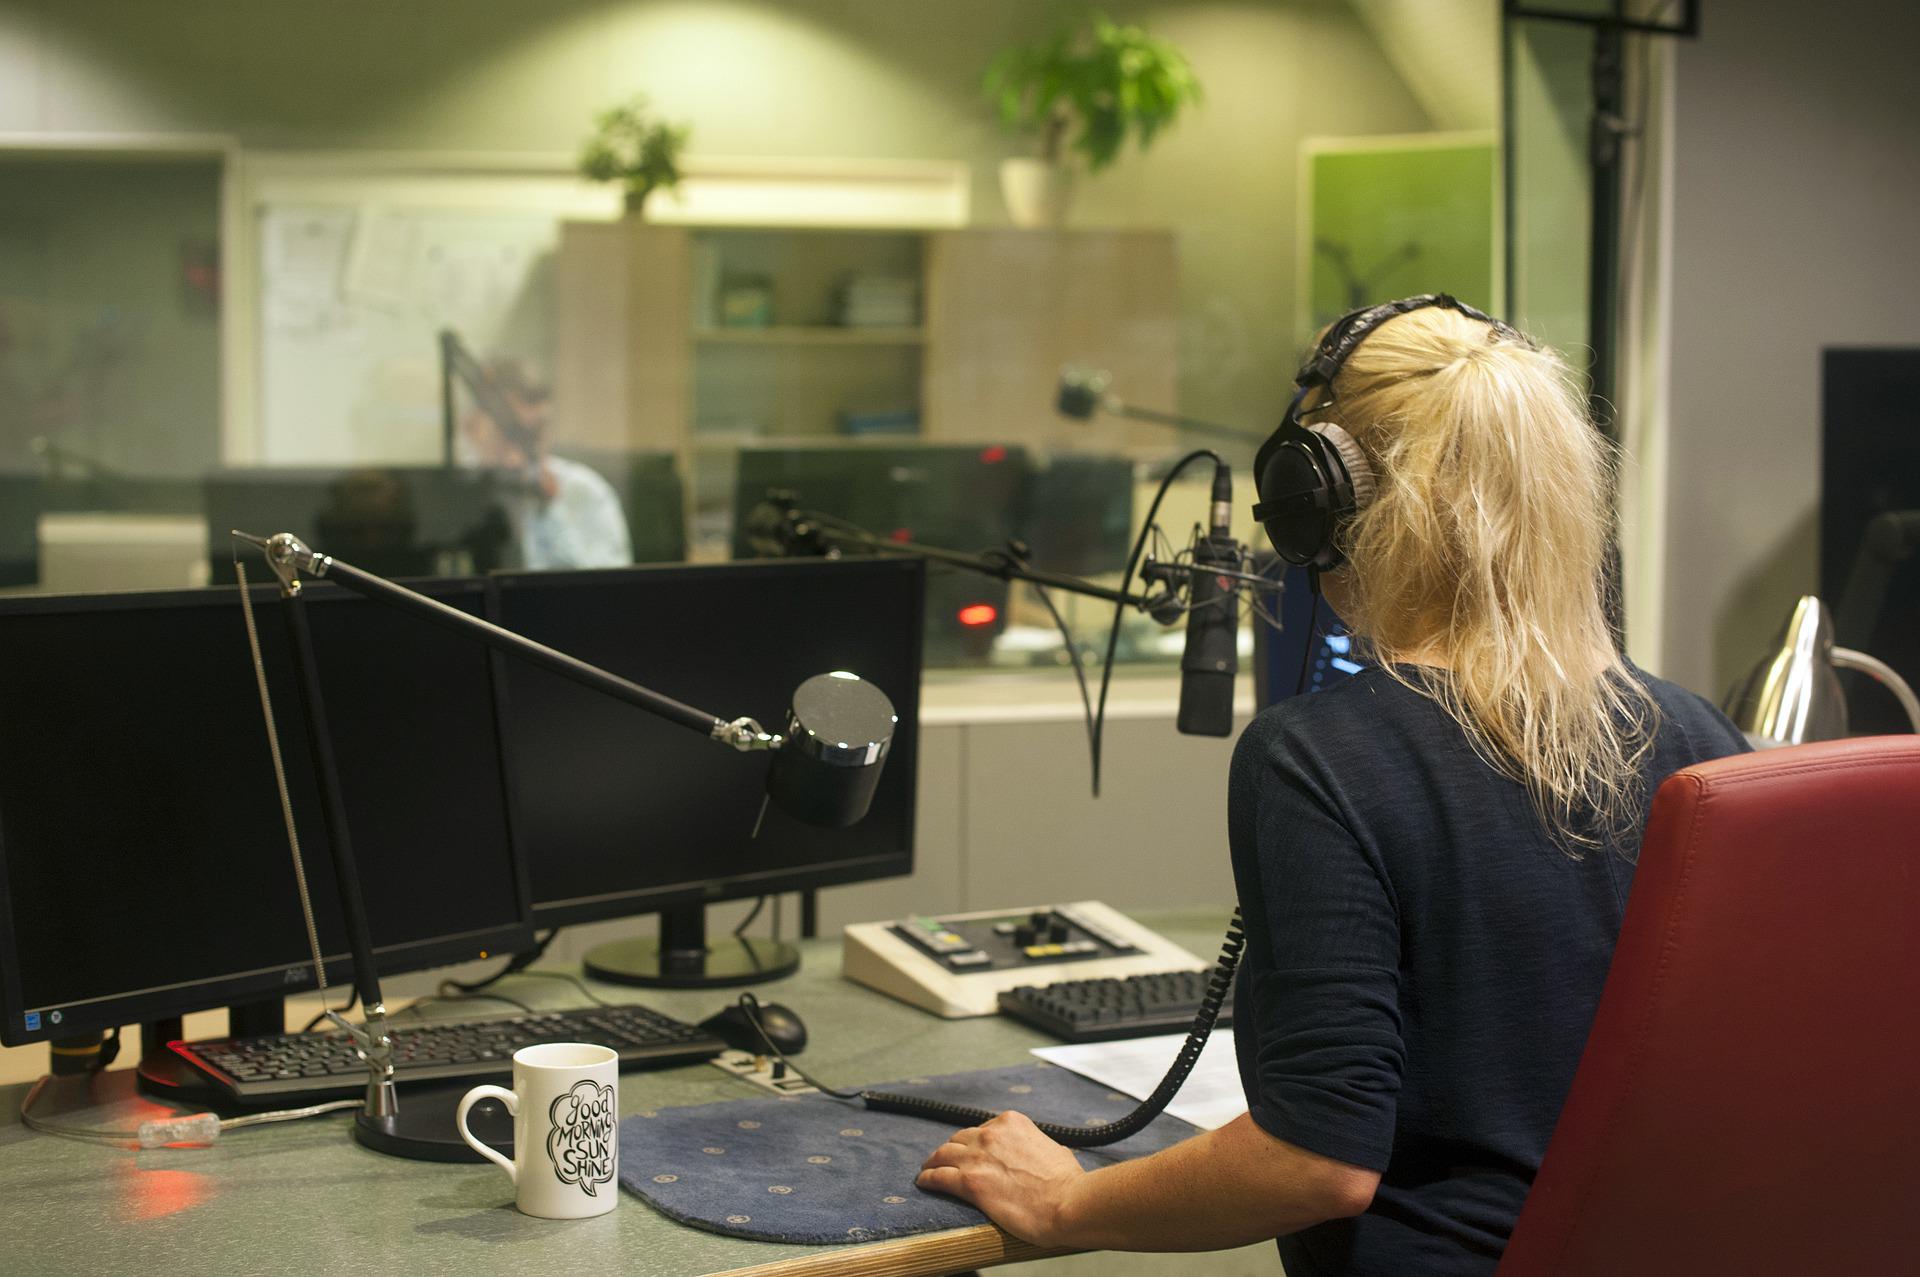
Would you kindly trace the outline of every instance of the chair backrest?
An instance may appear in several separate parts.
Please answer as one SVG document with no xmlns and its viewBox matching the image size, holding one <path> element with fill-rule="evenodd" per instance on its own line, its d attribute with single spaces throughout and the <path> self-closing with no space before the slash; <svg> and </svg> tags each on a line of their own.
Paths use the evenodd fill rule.
<svg viewBox="0 0 1920 1277">
<path fill-rule="evenodd" d="M 1833 742 L 1721 759 L 1675 773 L 1656 795 L 1613 963 L 1575 1080 L 1499 1271 L 1500 1277 L 1583 1275 L 1887 1273 L 1920 1271 L 1920 799 L 1920 738 L 1906 735 Z"/>
</svg>

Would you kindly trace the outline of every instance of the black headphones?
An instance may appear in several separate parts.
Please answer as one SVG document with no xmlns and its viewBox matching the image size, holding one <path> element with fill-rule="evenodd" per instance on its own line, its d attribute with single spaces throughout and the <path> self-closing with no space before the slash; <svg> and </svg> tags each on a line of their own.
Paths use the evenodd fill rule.
<svg viewBox="0 0 1920 1277">
<path fill-rule="evenodd" d="M 1362 448 L 1342 426 L 1331 421 L 1305 426 L 1300 419 L 1309 395 L 1319 387 L 1327 392 L 1316 410 L 1333 403 L 1333 382 L 1356 347 L 1379 326 L 1402 314 L 1430 307 L 1444 307 L 1489 324 L 1501 337 L 1531 346 L 1532 342 L 1507 324 L 1444 293 L 1421 295 L 1354 310 L 1335 321 L 1295 376 L 1296 390 L 1279 427 L 1260 448 L 1253 463 L 1257 500 L 1252 512 L 1281 558 L 1291 564 L 1307 567 L 1317 583 L 1318 573 L 1336 568 L 1345 560 L 1336 538 L 1347 522 L 1371 503 L 1376 491 L 1375 476 Z"/>
</svg>

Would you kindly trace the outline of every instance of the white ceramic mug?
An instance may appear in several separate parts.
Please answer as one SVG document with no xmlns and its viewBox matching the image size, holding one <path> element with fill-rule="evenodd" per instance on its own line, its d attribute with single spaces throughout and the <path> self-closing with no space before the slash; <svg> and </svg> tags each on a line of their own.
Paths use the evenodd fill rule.
<svg viewBox="0 0 1920 1277">
<path fill-rule="evenodd" d="M 531 1216 L 554 1219 L 589 1218 L 615 1209 L 618 1192 L 618 1056 L 610 1047 L 582 1043 L 552 1043 L 525 1047 L 513 1053 L 512 1090 L 486 1084 L 469 1090 L 458 1106 L 456 1121 L 463 1139 L 475 1150 L 507 1171 L 515 1184 L 517 1209 Z M 500 1099 L 514 1117 L 515 1157 L 511 1160 L 476 1138 L 467 1127 L 470 1107 L 488 1097 Z"/>
</svg>

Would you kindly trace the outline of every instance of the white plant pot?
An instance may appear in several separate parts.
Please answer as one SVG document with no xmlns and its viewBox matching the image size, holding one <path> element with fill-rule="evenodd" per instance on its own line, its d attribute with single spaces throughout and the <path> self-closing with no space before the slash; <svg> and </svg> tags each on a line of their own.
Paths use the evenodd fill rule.
<svg viewBox="0 0 1920 1277">
<path fill-rule="evenodd" d="M 1000 171 L 1002 194 L 1011 222 L 1018 227 L 1032 229 L 1056 229 L 1063 225 L 1070 202 L 1072 189 L 1071 173 L 1063 166 L 1032 157 L 1017 157 L 1003 160 Z"/>
</svg>

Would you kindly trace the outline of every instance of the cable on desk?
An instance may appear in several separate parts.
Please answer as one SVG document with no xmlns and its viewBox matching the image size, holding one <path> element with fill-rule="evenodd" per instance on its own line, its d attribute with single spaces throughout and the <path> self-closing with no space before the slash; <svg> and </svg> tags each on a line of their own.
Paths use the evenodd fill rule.
<svg viewBox="0 0 1920 1277">
<path fill-rule="evenodd" d="M 212 1145 L 222 1132 L 251 1126 L 303 1119 L 362 1105 L 362 1099 L 344 1099 L 296 1109 L 280 1110 L 223 1119 L 208 1111 L 144 1121 L 132 1130 L 80 1126 L 38 1117 L 30 1109 L 49 1079 L 43 1074 L 22 1100 L 20 1114 L 23 1124 L 44 1134 L 114 1146 L 160 1147 L 177 1144 Z"/>
<path fill-rule="evenodd" d="M 596 995 L 584 981 L 568 972 L 544 970 L 526 970 L 516 973 L 523 976 L 557 979 L 570 983 L 584 996 L 595 1004 L 603 1007 L 616 1005 Z"/>
<path fill-rule="evenodd" d="M 449 994 L 444 991 L 450 987 L 458 987 L 456 982 L 450 980 L 442 982 L 436 994 L 417 999 L 395 1014 L 394 1018 L 412 1012 L 418 1017 L 418 1008 L 432 1002 L 463 1002 L 471 1000 L 489 1001 L 510 1005 L 529 1015 L 542 1014 L 539 1009 L 512 997 L 489 993 L 459 993 Z"/>
</svg>

